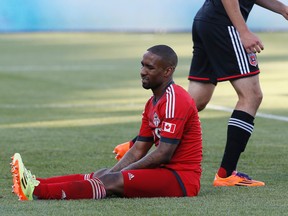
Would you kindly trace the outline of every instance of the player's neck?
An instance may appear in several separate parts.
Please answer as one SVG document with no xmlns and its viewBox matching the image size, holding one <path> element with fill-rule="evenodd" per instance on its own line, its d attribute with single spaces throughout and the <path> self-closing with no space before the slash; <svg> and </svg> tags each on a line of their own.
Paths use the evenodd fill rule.
<svg viewBox="0 0 288 216">
<path fill-rule="evenodd" d="M 152 90 L 154 97 L 154 102 L 160 101 L 158 100 L 162 97 L 166 90 L 168 86 L 169 86 L 175 82 L 173 80 L 169 80 L 169 81 L 164 83 L 156 89 L 154 89 Z"/>
</svg>

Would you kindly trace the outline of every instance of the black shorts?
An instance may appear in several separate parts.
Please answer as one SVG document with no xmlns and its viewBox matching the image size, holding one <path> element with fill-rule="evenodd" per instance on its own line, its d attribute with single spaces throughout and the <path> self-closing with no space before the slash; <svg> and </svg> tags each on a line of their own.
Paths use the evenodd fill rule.
<svg viewBox="0 0 288 216">
<path fill-rule="evenodd" d="M 217 82 L 237 79 L 258 74 L 259 70 L 256 53 L 247 54 L 240 40 L 239 35 L 235 28 L 233 26 L 217 25 L 211 23 L 195 20 L 193 24 L 192 32 L 193 44 L 193 55 L 188 80 L 217 84 Z"/>
</svg>

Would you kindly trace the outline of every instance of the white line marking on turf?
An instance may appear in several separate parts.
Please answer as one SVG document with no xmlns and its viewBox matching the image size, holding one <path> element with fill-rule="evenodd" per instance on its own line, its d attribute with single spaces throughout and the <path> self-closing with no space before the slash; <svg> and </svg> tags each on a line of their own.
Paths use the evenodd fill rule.
<svg viewBox="0 0 288 216">
<path fill-rule="evenodd" d="M 43 121 L 33 122 L 17 123 L 0 125 L 0 129 L 19 128 L 52 128 L 69 127 L 90 126 L 108 125 L 111 124 L 121 124 L 133 122 L 139 122 L 140 120 L 139 116 L 137 115 L 134 115 L 130 116 L 124 116 L 102 117 L 97 118 L 81 119 L 75 119 L 57 120 Z"/>
<path fill-rule="evenodd" d="M 53 71 L 71 71 L 86 70 L 84 71 L 97 70 L 115 70 L 116 68 L 115 66 L 111 65 L 106 65 L 101 64 L 103 65 L 26 65 L 20 66 L 22 65 L 10 66 L 0 66 L 0 71 L 11 72 L 29 72 L 48 71 L 46 70 Z"/>
<path fill-rule="evenodd" d="M 257 117 L 261 117 L 263 118 L 276 120 L 288 122 L 288 117 L 284 116 L 270 114 L 262 113 L 258 112 L 256 115 Z M 225 106 L 210 105 L 211 104 L 207 105 L 207 109 L 217 110 L 222 111 L 228 112 L 232 112 L 233 110 L 232 108 L 224 107 Z"/>
<path fill-rule="evenodd" d="M 100 107 L 104 106 L 107 107 L 108 105 L 106 104 L 40 104 L 26 105 L 4 104 L 0 104 L 0 109 L 35 109 L 56 108 L 54 109 L 60 108 L 64 108 L 62 109 L 69 108 L 76 108 L 95 107 Z M 276 120 L 288 122 L 288 117 L 284 116 L 270 114 L 262 113 L 258 112 L 256 116 L 259 117 Z M 208 106 L 207 104 L 207 109 L 222 111 L 231 113 L 234 110 L 231 108 L 222 106 L 214 105 L 209 104 Z M 136 106 L 140 104 L 128 104 L 130 105 L 125 104 L 129 107 L 132 106 Z M 115 104 L 108 104 L 111 106 L 115 107 Z M 121 106 L 125 106 L 123 103 Z"/>
<path fill-rule="evenodd" d="M 91 103 L 83 104 L 39 104 L 24 104 L 20 105 L 16 104 L 0 104 L 0 109 L 48 109 L 61 109 L 80 108 L 91 108 L 96 107 L 94 108 L 103 107 L 114 107 L 117 105 L 121 104 L 121 107 L 139 107 L 140 104 L 141 108 L 143 107 L 142 104 L 138 103 L 128 103 L 120 102 L 116 104 L 107 102 L 108 103 L 97 103 L 89 104 Z"/>
</svg>

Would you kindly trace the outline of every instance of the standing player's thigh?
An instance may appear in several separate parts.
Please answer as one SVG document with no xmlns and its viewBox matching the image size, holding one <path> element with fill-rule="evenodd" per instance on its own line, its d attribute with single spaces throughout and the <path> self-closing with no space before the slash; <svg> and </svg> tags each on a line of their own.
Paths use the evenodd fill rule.
<svg viewBox="0 0 288 216">
<path fill-rule="evenodd" d="M 198 110 L 199 111 L 203 110 L 209 102 L 213 94 L 215 87 L 215 85 L 211 83 L 208 83 L 190 80 L 189 83 L 188 88 L 188 92 L 195 102 Z"/>
<path fill-rule="evenodd" d="M 159 168 L 155 169 L 147 169 L 133 170 L 121 171 L 124 179 L 124 197 L 130 197 L 128 198 L 137 197 L 182 197 L 183 193 L 179 183 L 174 175 L 170 170 L 163 168 Z"/>
</svg>

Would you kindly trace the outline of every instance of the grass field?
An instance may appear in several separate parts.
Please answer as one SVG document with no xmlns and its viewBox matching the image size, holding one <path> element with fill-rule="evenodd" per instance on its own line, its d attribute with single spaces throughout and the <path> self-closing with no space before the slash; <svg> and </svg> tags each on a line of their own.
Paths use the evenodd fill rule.
<svg viewBox="0 0 288 216">
<path fill-rule="evenodd" d="M 239 161 L 238 170 L 246 172 L 256 179 L 265 181 L 267 186 L 260 188 L 214 188 L 211 183 L 222 158 L 226 136 L 226 126 L 230 113 L 225 111 L 208 108 L 200 114 L 203 130 L 203 145 L 204 151 L 202 185 L 199 197 L 191 198 L 130 199 L 114 198 L 100 200 L 19 202 L 16 196 L 11 193 L 10 157 L 16 152 L 20 152 L 27 167 L 39 177 L 45 177 L 75 173 L 89 173 L 99 168 L 112 166 L 115 162 L 112 152 L 114 146 L 135 136 L 138 131 L 143 105 L 152 93 L 142 89 L 139 77 L 140 61 L 146 48 L 156 44 L 167 44 L 173 47 L 179 55 L 179 66 L 174 78 L 176 82 L 186 88 L 188 84 L 187 78 L 191 57 L 191 41 L 190 34 L 142 34 L 68 33 L 64 34 L 50 33 L 44 34 L 4 34 L 0 35 L 0 188 L 0 215 L 38 215 L 188 215 L 287 215 L 288 203 L 287 187 L 288 179 L 288 143 L 287 139 L 288 95 L 288 56 L 287 43 L 288 33 L 259 33 L 266 48 L 258 57 L 261 69 L 261 81 L 264 94 L 264 100 L 259 111 L 265 114 L 280 116 L 280 120 L 261 117 L 256 119 L 255 130 L 245 152 Z M 228 83 L 220 83 L 210 104 L 232 109 L 237 97 Z"/>
</svg>

